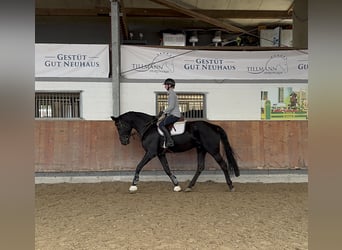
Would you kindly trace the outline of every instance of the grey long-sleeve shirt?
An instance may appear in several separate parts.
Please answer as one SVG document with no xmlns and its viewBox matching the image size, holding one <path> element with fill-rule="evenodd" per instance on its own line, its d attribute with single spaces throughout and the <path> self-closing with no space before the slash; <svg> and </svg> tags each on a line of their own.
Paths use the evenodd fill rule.
<svg viewBox="0 0 342 250">
<path fill-rule="evenodd" d="M 168 106 L 163 112 L 167 114 L 171 114 L 172 115 L 180 118 L 181 116 L 178 100 L 178 98 L 176 94 L 173 89 L 174 88 L 169 88 L 168 93 Z"/>
</svg>

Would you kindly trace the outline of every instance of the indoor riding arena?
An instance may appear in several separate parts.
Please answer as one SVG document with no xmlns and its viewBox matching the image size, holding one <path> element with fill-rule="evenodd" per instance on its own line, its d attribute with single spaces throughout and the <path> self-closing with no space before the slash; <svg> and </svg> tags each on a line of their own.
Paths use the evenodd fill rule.
<svg viewBox="0 0 342 250">
<path fill-rule="evenodd" d="M 192 1 L 148 0 L 88 1 L 36 1 L 35 91 L 35 250 L 78 249 L 263 249 L 308 249 L 308 120 L 308 67 L 307 24 L 295 19 L 296 15 L 307 15 L 307 1 L 287 0 L 265 1 Z M 110 117 L 119 118 L 132 111 L 156 116 L 167 107 L 168 96 L 162 84 L 166 78 L 174 79 L 181 113 L 186 123 L 203 120 L 224 130 L 234 154 L 240 173 L 228 172 L 235 189 L 230 190 L 221 167 L 230 163 L 223 140 L 219 150 L 226 163 L 220 166 L 209 152 L 205 157 L 205 166 L 192 189 L 188 188 L 197 170 L 199 147 L 183 152 L 168 149 L 166 155 L 171 174 L 162 165 L 163 159 L 159 155 L 146 163 L 142 139 L 147 135 L 132 125 L 137 121 L 120 124 Z M 123 145 L 119 127 L 132 126 L 128 136 L 129 144 Z M 179 190 L 175 188 L 175 178 L 179 183 Z M 142 167 L 140 174 L 136 172 L 138 166 Z"/>
</svg>

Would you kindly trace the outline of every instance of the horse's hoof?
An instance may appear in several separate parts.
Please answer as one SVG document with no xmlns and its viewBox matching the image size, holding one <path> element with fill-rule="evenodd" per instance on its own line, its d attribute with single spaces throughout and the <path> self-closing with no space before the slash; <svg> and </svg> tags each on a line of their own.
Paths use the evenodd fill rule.
<svg viewBox="0 0 342 250">
<path fill-rule="evenodd" d="M 175 192 L 180 192 L 182 190 L 180 186 L 175 186 L 174 189 Z"/>
<path fill-rule="evenodd" d="M 230 192 L 235 192 L 235 187 L 231 187 L 233 188 L 230 188 Z"/>
<path fill-rule="evenodd" d="M 185 189 L 185 192 L 191 192 L 192 190 L 192 188 L 189 188 L 189 187 Z"/>
<path fill-rule="evenodd" d="M 129 191 L 131 193 L 136 193 L 138 188 L 136 187 L 138 186 L 132 186 L 134 185 L 130 186 Z"/>
</svg>

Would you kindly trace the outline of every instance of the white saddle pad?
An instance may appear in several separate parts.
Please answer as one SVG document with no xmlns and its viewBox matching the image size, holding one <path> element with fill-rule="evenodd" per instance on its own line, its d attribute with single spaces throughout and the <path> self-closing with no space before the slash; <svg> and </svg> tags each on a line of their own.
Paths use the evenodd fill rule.
<svg viewBox="0 0 342 250">
<path fill-rule="evenodd" d="M 178 135 L 184 133 L 185 129 L 186 120 L 185 122 L 185 120 L 183 121 L 179 121 L 175 123 L 174 124 L 172 129 L 171 130 L 171 136 L 176 135 Z M 164 135 L 162 131 L 161 131 L 158 126 L 158 131 L 160 135 Z"/>
</svg>

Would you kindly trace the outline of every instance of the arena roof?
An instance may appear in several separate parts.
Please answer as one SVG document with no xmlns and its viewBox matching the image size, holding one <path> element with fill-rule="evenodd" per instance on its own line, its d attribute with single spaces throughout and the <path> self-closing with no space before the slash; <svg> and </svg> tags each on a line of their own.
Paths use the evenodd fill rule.
<svg viewBox="0 0 342 250">
<path fill-rule="evenodd" d="M 182 27 L 183 30 L 198 30 L 219 29 L 231 33 L 248 33 L 253 32 L 261 27 L 268 27 L 273 28 L 279 26 L 292 27 L 292 21 L 294 0 L 217 0 L 213 1 L 201 0 L 118 0 L 120 7 L 120 13 L 123 30 L 123 36 L 127 39 L 130 27 L 134 23 L 145 23 L 151 29 L 160 29 L 165 24 L 171 22 L 176 23 L 175 27 Z M 111 7 L 111 0 L 36 0 L 36 16 L 94 16 L 101 17 L 110 15 Z"/>
</svg>

